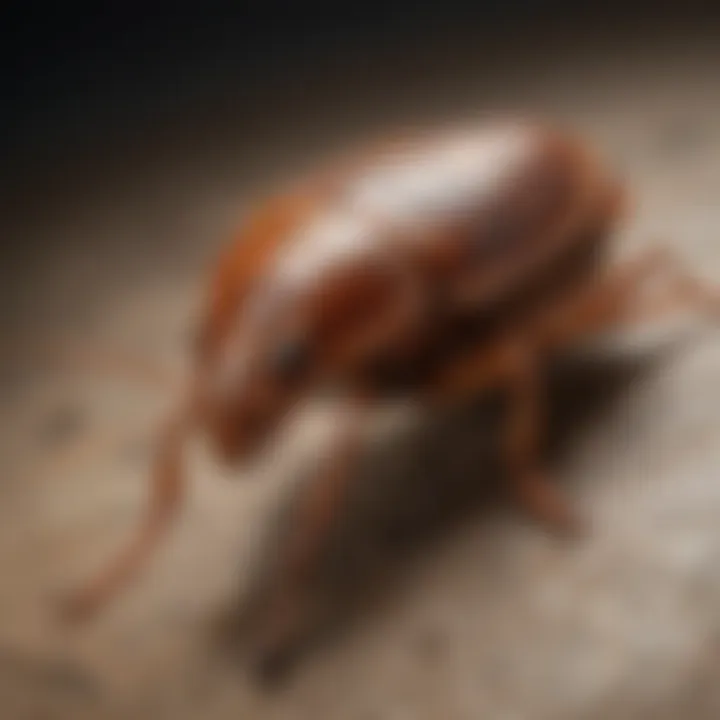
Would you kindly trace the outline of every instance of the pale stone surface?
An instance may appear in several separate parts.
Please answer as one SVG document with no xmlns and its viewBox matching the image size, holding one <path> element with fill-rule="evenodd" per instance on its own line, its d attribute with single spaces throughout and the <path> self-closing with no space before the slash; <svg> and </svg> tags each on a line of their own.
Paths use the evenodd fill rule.
<svg viewBox="0 0 720 720">
<path fill-rule="evenodd" d="M 197 455 L 187 513 L 143 580 L 100 623 L 77 636 L 58 630 L 49 614 L 53 594 L 94 567 L 126 536 L 141 507 L 148 436 L 168 399 L 166 391 L 112 378 L 27 369 L 4 380 L 0 522 L 0 691 L 3 717 L 125 717 L 405 719 L 719 718 L 720 714 L 720 445 L 720 344 L 710 325 L 694 324 L 697 331 L 673 351 L 656 352 L 652 336 L 641 354 L 617 348 L 613 356 L 560 378 L 557 394 L 561 449 L 552 467 L 591 521 L 592 534 L 573 545 L 552 540 L 493 497 L 475 502 L 467 487 L 490 471 L 477 422 L 463 417 L 442 428 L 420 428 L 381 448 L 364 487 L 383 512 L 357 518 L 347 564 L 361 585 L 350 593 L 364 601 L 329 644 L 308 655 L 282 693 L 267 698 L 250 684 L 243 667 L 218 654 L 208 641 L 211 625 L 249 579 L 243 573 L 288 484 L 327 437 L 330 410 L 309 410 L 269 460 L 237 479 Z M 638 194 L 638 213 L 626 231 L 630 251 L 658 233 L 676 246 L 703 277 L 720 279 L 717 191 L 720 186 L 720 49 L 690 42 L 658 43 L 644 52 L 608 52 L 599 60 L 581 52 L 571 64 L 548 57 L 508 69 L 509 85 L 491 79 L 470 62 L 432 76 L 426 89 L 405 88 L 405 108 L 372 102 L 352 121 L 316 113 L 338 142 L 364 124 L 381 128 L 383 118 L 408 119 L 432 96 L 432 116 L 518 105 L 558 113 L 585 128 L 626 171 Z M 60 237 L 63 249 L 34 271 L 35 285 L 19 294 L 18 318 L 32 309 L 43 335 L 69 343 L 110 342 L 173 365 L 197 300 L 197 281 L 216 240 L 229 225 L 248 186 L 271 171 L 260 166 L 268 159 L 280 174 L 284 147 L 295 165 L 306 158 L 271 128 L 264 136 L 235 144 L 236 155 L 211 152 L 203 176 L 200 148 L 184 163 L 180 149 L 138 183 L 75 195 L 58 216 L 26 227 L 31 242 Z M 28 358 L 37 338 L 8 325 L 18 358 Z M 302 119 L 294 119 L 293 137 L 303 138 Z M 376 82 L 393 85 L 391 71 Z"/>
</svg>

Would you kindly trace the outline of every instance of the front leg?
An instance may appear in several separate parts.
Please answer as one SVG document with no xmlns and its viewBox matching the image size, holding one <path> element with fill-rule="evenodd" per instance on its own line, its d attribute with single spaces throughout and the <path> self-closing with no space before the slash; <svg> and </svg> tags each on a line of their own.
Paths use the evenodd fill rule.
<svg viewBox="0 0 720 720">
<path fill-rule="evenodd" d="M 543 388 L 540 359 L 533 345 L 520 336 L 508 336 L 492 348 L 482 347 L 449 363 L 435 379 L 427 394 L 431 404 L 451 402 L 497 388 L 505 391 L 508 403 L 502 434 L 502 454 L 509 473 L 510 487 L 520 503 L 531 515 L 555 530 L 565 533 L 578 531 L 581 524 L 570 504 L 548 478 L 542 466 L 541 445 L 545 422 Z"/>
<path fill-rule="evenodd" d="M 283 670 L 292 646 L 306 629 L 311 609 L 309 602 L 309 582 L 320 561 L 335 519 L 346 498 L 354 464 L 361 446 L 361 435 L 364 401 L 356 401 L 350 408 L 329 457 L 318 475 L 301 494 L 292 529 L 284 543 L 285 553 L 281 561 L 278 580 L 272 590 L 266 609 L 266 619 L 258 629 L 257 654 L 257 670 L 266 679 L 272 679 Z"/>
</svg>

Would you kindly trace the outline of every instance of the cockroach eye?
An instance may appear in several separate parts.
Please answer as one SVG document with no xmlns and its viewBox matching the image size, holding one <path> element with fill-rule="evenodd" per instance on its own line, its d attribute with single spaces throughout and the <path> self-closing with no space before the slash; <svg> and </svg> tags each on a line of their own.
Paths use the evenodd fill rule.
<svg viewBox="0 0 720 720">
<path fill-rule="evenodd" d="M 293 338 L 283 341 L 275 348 L 272 360 L 272 368 L 277 374 L 286 379 L 294 379 L 303 374 L 309 364 L 310 356 L 308 344 L 302 339 Z"/>
</svg>

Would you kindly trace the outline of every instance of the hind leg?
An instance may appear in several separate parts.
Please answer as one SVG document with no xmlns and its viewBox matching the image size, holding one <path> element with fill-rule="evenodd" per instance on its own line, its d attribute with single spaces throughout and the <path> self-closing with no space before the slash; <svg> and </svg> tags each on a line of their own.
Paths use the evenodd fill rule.
<svg viewBox="0 0 720 720">
<path fill-rule="evenodd" d="M 631 261 L 618 266 L 585 290 L 540 317 L 536 323 L 534 331 L 540 344 L 551 350 L 561 349 L 583 338 L 616 328 L 640 326 L 680 311 L 687 310 L 714 318 L 720 318 L 720 288 L 706 283 L 687 271 L 674 253 L 664 248 L 654 248 Z"/>
<path fill-rule="evenodd" d="M 426 398 L 431 404 L 451 401 L 496 388 L 504 389 L 510 403 L 503 434 L 503 450 L 512 488 L 524 507 L 546 524 L 563 531 L 574 531 L 580 528 L 580 522 L 569 503 L 548 479 L 542 467 L 539 449 L 545 428 L 542 367 L 547 356 L 569 347 L 587 337 L 624 324 L 640 324 L 684 307 L 715 315 L 720 308 L 720 293 L 688 274 L 669 251 L 653 250 L 613 270 L 585 289 L 524 325 L 509 329 L 491 348 L 484 345 L 452 360 L 441 371 L 426 390 Z M 655 296 L 647 295 L 651 283 L 657 284 Z"/>
</svg>

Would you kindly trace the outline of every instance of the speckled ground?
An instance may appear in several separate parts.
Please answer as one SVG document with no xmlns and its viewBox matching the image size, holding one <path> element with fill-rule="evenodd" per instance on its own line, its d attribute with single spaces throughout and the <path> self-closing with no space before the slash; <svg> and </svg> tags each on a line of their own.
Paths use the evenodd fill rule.
<svg viewBox="0 0 720 720">
<path fill-rule="evenodd" d="M 562 368 L 553 386 L 555 473 L 591 521 L 592 533 L 574 544 L 553 540 L 499 499 L 480 411 L 408 426 L 400 415 L 396 433 L 379 432 L 354 509 L 337 541 L 338 561 L 317 592 L 333 598 L 336 622 L 326 641 L 305 656 L 285 686 L 269 695 L 251 683 L 243 661 L 222 652 L 212 640 L 219 620 L 252 588 L 254 567 L 265 542 L 283 538 L 272 517 L 289 506 L 286 491 L 328 436 L 334 408 L 308 408 L 267 460 L 235 477 L 200 453 L 193 457 L 192 490 L 186 514 L 142 581 L 97 624 L 77 635 L 57 628 L 50 613 L 54 595 L 100 563 L 129 532 L 142 504 L 149 435 L 171 397 L 168 390 L 117 377 L 63 371 L 50 358 L 52 342 L 127 348 L 178 369 L 203 270 L 251 186 L 304 163 L 315 149 L 394 122 L 520 107 L 557 113 L 584 128 L 625 171 L 637 190 L 637 214 L 625 232 L 628 252 L 659 236 L 678 248 L 697 272 L 720 283 L 720 205 L 720 46 L 715 40 L 658 39 L 654 42 L 617 41 L 537 55 L 520 64 L 486 68 L 472 48 L 428 49 L 418 69 L 390 65 L 354 105 L 336 88 L 335 101 L 319 109 L 315 99 L 294 99 L 292 139 L 280 121 L 239 138 L 228 127 L 213 128 L 214 145 L 197 128 L 153 147 L 116 176 L 100 164 L 43 213 L 28 212 L 13 229 L 27 247 L 56 247 L 42 258 L 32 252 L 17 261 L 17 284 L 3 318 L 7 352 L 2 395 L 0 538 L 0 712 L 3 718 L 327 718 L 355 720 L 492 719 L 720 718 L 720 445 L 720 343 L 713 327 L 687 318 L 694 332 L 665 328 L 684 342 L 669 346 L 658 333 L 638 347 L 628 341 Z M 29 315 L 38 320 L 33 334 L 22 327 Z"/>
</svg>

